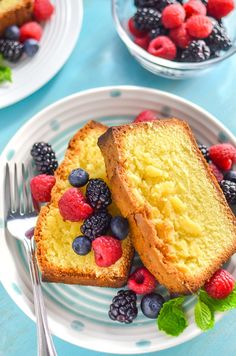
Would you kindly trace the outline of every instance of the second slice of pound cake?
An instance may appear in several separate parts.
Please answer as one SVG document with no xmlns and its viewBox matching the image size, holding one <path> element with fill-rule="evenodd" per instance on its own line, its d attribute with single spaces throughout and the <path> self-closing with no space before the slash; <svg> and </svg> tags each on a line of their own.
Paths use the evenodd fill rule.
<svg viewBox="0 0 236 356">
<path fill-rule="evenodd" d="M 126 283 L 131 265 L 133 254 L 133 249 L 129 235 L 122 243 L 122 257 L 114 264 L 108 267 L 99 267 L 95 262 L 93 251 L 84 256 L 80 256 L 75 253 L 72 248 L 72 242 L 76 236 L 82 235 L 80 229 L 83 222 L 75 222 L 64 220 L 61 215 L 58 206 L 58 201 L 66 190 L 71 187 L 67 178 L 73 169 L 81 168 L 85 170 L 89 173 L 90 178 L 101 178 L 105 181 L 107 181 L 103 157 L 97 145 L 98 137 L 102 135 L 108 127 L 96 122 L 91 121 L 77 132 L 70 142 L 63 161 L 55 173 L 56 182 L 51 194 L 51 202 L 46 206 L 41 209 L 37 224 L 35 231 L 35 236 L 37 248 L 37 257 L 42 274 L 43 281 L 111 287 L 121 287 Z M 109 208 L 112 213 L 117 212 L 117 209 L 113 203 Z"/>
<path fill-rule="evenodd" d="M 98 141 L 105 160 L 108 177 L 115 202 L 124 216 L 128 218 L 131 226 L 133 243 L 143 262 L 153 275 L 172 292 L 183 293 L 193 292 L 200 288 L 223 263 L 228 260 L 236 250 L 236 224 L 235 219 L 216 180 L 199 150 L 193 135 L 187 123 L 176 119 L 160 120 L 150 123 L 142 123 L 110 128 Z"/>
</svg>

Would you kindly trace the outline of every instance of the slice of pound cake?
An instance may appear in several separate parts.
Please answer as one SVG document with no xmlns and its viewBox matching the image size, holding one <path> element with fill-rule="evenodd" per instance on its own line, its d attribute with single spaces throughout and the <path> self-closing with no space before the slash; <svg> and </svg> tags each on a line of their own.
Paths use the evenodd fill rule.
<svg viewBox="0 0 236 356">
<path fill-rule="evenodd" d="M 134 246 L 145 265 L 160 283 L 164 284 L 170 291 L 178 293 L 187 293 L 195 291 L 200 288 L 223 263 L 228 260 L 236 250 L 236 224 L 235 219 L 216 180 L 198 148 L 197 144 L 189 127 L 185 122 L 175 119 L 169 119 L 145 123 L 133 124 L 110 128 L 105 134 L 100 137 L 98 142 L 105 159 L 107 173 L 114 199 L 122 214 L 129 219 L 131 227 Z"/>
<path fill-rule="evenodd" d="M 122 257 L 114 264 L 108 267 L 99 267 L 95 262 L 93 251 L 84 256 L 78 255 L 72 250 L 72 242 L 78 236 L 82 235 L 80 229 L 83 222 L 75 222 L 63 220 L 58 207 L 58 202 L 66 190 L 71 187 L 68 177 L 73 169 L 81 168 L 89 173 L 90 178 L 101 178 L 106 181 L 106 177 L 104 161 L 101 153 L 97 145 L 98 137 L 102 135 L 107 129 L 105 125 L 91 121 L 80 130 L 75 135 L 70 142 L 63 161 L 55 173 L 56 181 L 51 194 L 51 203 L 41 209 L 36 228 L 35 229 L 35 237 L 37 248 L 37 257 L 42 274 L 42 281 L 55 282 L 112 287 L 121 287 L 126 283 L 128 276 L 132 260 L 133 250 L 130 237 L 122 241 Z M 117 212 L 117 208 L 112 204 L 109 208 L 110 212 Z"/>
<path fill-rule="evenodd" d="M 0 0 L 0 35 L 4 32 L 7 27 L 13 25 L 19 25 L 19 26 L 28 21 L 32 18 L 34 0 Z"/>
</svg>

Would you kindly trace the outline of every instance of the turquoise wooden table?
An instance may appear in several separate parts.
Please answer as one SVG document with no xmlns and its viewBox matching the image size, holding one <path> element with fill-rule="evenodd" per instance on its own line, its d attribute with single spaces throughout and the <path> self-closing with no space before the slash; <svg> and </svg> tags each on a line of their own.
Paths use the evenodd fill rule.
<svg viewBox="0 0 236 356">
<path fill-rule="evenodd" d="M 236 107 L 235 92 L 236 70 L 236 58 L 231 58 L 207 76 L 187 81 L 173 81 L 157 77 L 142 69 L 129 54 L 117 35 L 112 22 L 109 0 L 84 0 L 84 18 L 81 36 L 73 53 L 64 67 L 56 77 L 35 94 L 19 103 L 0 111 L 0 152 L 8 141 L 17 130 L 36 113 L 53 102 L 65 96 L 88 88 L 119 84 L 125 84 L 145 86 L 164 90 L 181 96 L 192 101 L 212 113 L 236 134 Z M 14 303 L 0 284 L 0 356 L 11 356 L 36 355 L 36 338 L 35 325 Z M 161 356 L 180 356 L 184 355 L 199 356 L 236 356 L 236 311 L 232 311 L 221 320 L 213 330 L 177 347 L 157 353 Z M 98 353 L 76 347 L 54 337 L 55 344 L 59 355 L 78 355 L 91 356 L 104 355 L 104 353 Z"/>
</svg>

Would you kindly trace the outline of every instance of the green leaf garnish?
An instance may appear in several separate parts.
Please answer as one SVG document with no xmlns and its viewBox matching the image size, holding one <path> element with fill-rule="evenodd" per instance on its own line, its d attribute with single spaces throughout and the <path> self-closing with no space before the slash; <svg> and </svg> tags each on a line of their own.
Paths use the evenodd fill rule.
<svg viewBox="0 0 236 356">
<path fill-rule="evenodd" d="M 4 65 L 3 60 L 3 58 L 0 54 L 0 84 L 7 81 L 10 82 L 12 82 L 12 72 L 10 67 Z"/>
<path fill-rule="evenodd" d="M 180 298 L 176 298 L 164 303 L 159 315 L 157 319 L 157 323 L 159 330 L 161 330 L 172 336 L 177 336 L 183 332 L 184 330 L 188 325 L 188 323 L 184 312 L 182 306 L 183 301 L 184 302 L 185 298 L 183 297 L 178 297 Z"/>
<path fill-rule="evenodd" d="M 213 328 L 214 324 L 214 315 L 213 311 L 209 308 L 209 306 L 204 303 L 199 299 L 196 305 L 195 306 L 194 313 L 195 317 L 195 321 L 197 325 L 201 330 L 205 331 L 209 329 Z"/>
<path fill-rule="evenodd" d="M 205 291 L 201 289 L 199 293 L 199 297 L 201 301 L 208 305 L 213 311 L 218 311 L 222 312 L 236 308 L 236 287 L 235 285 L 234 289 L 229 296 L 223 299 L 215 299 L 209 296 Z"/>
</svg>

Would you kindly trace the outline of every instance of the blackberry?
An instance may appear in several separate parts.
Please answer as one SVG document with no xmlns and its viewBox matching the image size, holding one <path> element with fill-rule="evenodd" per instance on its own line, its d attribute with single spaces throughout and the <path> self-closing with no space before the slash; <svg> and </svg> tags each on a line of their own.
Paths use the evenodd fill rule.
<svg viewBox="0 0 236 356">
<path fill-rule="evenodd" d="M 210 53 L 211 55 L 210 49 L 203 40 L 195 40 L 190 43 L 190 44 L 186 49 L 182 51 L 181 57 L 181 61 L 184 62 L 199 62 L 207 60 L 210 58 Z"/>
<path fill-rule="evenodd" d="M 227 201 L 231 204 L 236 204 L 236 183 L 228 180 L 222 180 L 220 183 L 220 185 Z"/>
<path fill-rule="evenodd" d="M 134 3 L 137 8 L 147 7 L 145 8 L 153 8 L 159 11 L 161 11 L 167 6 L 174 3 L 178 2 L 181 4 L 183 4 L 183 0 L 134 0 L 136 1 Z"/>
<path fill-rule="evenodd" d="M 156 29 L 152 29 L 149 33 L 149 37 L 151 40 L 159 36 L 164 36 L 168 35 L 168 33 L 169 31 L 162 26 L 157 27 Z"/>
<path fill-rule="evenodd" d="M 104 209 L 109 205 L 110 205 L 112 201 L 111 197 L 111 193 L 106 183 L 101 179 L 90 179 L 87 186 L 86 193 L 86 197 L 88 202 L 95 210 L 99 210 Z"/>
<path fill-rule="evenodd" d="M 210 159 L 209 157 L 209 153 L 208 148 L 206 145 L 200 144 L 198 146 L 202 154 L 208 163 Z"/>
<path fill-rule="evenodd" d="M 34 144 L 31 150 L 31 155 L 35 163 L 37 169 L 39 173 L 53 175 L 58 166 L 58 163 L 56 159 L 55 153 L 50 144 L 43 142 L 39 142 Z"/>
<path fill-rule="evenodd" d="M 23 51 L 24 45 L 18 41 L 6 39 L 0 39 L 0 54 L 2 54 L 3 58 L 11 62 L 17 62 L 21 57 L 23 53 Z"/>
<path fill-rule="evenodd" d="M 99 236 L 100 236 L 106 233 L 109 228 L 111 219 L 111 215 L 108 212 L 104 211 L 100 211 L 87 218 L 83 223 L 80 229 L 83 235 L 91 239 L 92 240 Z"/>
<path fill-rule="evenodd" d="M 158 8 L 159 4 L 162 1 L 160 0 L 135 0 L 134 3 L 134 4 L 137 8 L 144 7 Z"/>
<path fill-rule="evenodd" d="M 208 3 L 208 0 L 201 0 L 202 4 L 203 3 L 206 7 Z"/>
<path fill-rule="evenodd" d="M 232 46 L 232 42 L 230 38 L 229 38 L 225 28 L 223 27 L 219 24 L 215 24 L 211 33 L 205 40 L 205 41 L 208 47 L 209 46 L 211 51 L 215 53 L 218 51 L 223 50 L 227 50 Z"/>
<path fill-rule="evenodd" d="M 130 323 L 137 317 L 138 311 L 136 303 L 137 299 L 136 295 L 133 291 L 127 290 L 120 290 L 117 294 L 113 299 L 111 304 L 110 307 L 108 315 L 112 320 L 127 324 Z"/>
<path fill-rule="evenodd" d="M 161 14 L 160 12 L 153 8 L 138 8 L 138 9 L 133 18 L 134 19 L 134 23 L 136 28 L 141 31 L 148 31 L 152 29 L 157 28 L 160 24 L 161 26 Z"/>
</svg>

